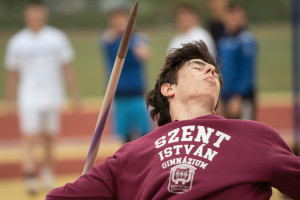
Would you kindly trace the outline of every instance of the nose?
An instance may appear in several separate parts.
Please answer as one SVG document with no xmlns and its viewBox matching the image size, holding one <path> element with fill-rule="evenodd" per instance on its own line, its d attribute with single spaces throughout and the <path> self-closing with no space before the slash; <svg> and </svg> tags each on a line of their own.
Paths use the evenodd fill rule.
<svg viewBox="0 0 300 200">
<path fill-rule="evenodd" d="M 215 67 L 212 65 L 208 65 L 206 69 L 206 73 L 212 73 L 210 74 L 215 75 Z"/>
</svg>

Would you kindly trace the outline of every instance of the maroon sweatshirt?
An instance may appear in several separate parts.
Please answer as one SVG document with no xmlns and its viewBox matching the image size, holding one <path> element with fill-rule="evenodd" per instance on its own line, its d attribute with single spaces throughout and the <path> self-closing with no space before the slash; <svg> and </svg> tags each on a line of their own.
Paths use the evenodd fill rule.
<svg viewBox="0 0 300 200">
<path fill-rule="evenodd" d="M 195 199 L 208 200 L 262 200 L 269 199 L 272 194 L 271 185 L 293 199 L 300 199 L 300 158 L 295 156 L 291 150 L 275 130 L 268 126 L 258 122 L 242 120 L 229 120 L 217 115 L 208 115 L 190 120 L 176 121 L 158 128 L 147 135 L 135 141 L 126 144 L 103 163 L 92 168 L 73 183 L 68 183 L 63 187 L 55 189 L 49 192 L 46 198 L 48 200 L 68 199 L 85 200 L 108 199 L 133 200 L 146 200 L 151 199 L 162 200 L 166 199 L 181 200 L 191 200 Z"/>
</svg>

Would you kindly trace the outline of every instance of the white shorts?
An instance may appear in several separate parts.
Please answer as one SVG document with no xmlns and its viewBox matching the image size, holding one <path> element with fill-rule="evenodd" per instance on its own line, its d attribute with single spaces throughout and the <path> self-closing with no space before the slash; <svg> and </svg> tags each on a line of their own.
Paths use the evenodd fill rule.
<svg viewBox="0 0 300 200">
<path fill-rule="evenodd" d="M 58 110 L 46 110 L 41 111 L 32 109 L 27 109 L 22 110 L 21 108 L 19 115 L 20 119 L 20 128 L 22 133 L 26 135 L 33 135 L 43 133 L 45 133 L 49 135 L 53 135 L 57 133 L 59 131 L 60 127 L 60 111 Z"/>
</svg>

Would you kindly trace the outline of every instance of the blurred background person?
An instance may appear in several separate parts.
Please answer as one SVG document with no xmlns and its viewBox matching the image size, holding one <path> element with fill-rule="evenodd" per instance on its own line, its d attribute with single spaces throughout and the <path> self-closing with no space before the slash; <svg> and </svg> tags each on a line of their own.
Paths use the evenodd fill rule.
<svg viewBox="0 0 300 200">
<path fill-rule="evenodd" d="M 173 48 L 179 48 L 184 43 L 201 40 L 205 42 L 210 52 L 213 56 L 216 56 L 215 44 L 212 37 L 209 32 L 202 27 L 201 28 L 201 23 L 199 14 L 199 10 L 194 6 L 189 4 L 181 4 L 176 8 L 175 12 L 175 16 L 176 26 L 179 33 L 174 37 L 172 39 L 169 43 L 168 46 L 168 50 L 172 49 Z"/>
<path fill-rule="evenodd" d="M 148 45 L 148 41 L 145 35 L 141 33 L 134 32 L 131 39 L 125 61 L 119 81 L 114 99 L 114 118 L 113 123 L 115 126 L 115 130 L 117 134 L 125 143 L 133 140 L 148 133 L 150 129 L 150 119 L 149 119 L 144 100 L 144 96 L 147 80 L 146 81 L 145 71 L 146 63 L 150 55 L 150 50 Z M 113 67 L 122 36 L 127 23 L 128 14 L 128 10 L 122 6 L 115 7 L 117 8 L 110 9 L 108 18 L 108 27 L 100 38 L 100 45 L 106 59 L 106 76 L 108 80 Z"/>
<path fill-rule="evenodd" d="M 222 73 L 224 78 L 224 85 L 222 89 L 221 102 L 218 111 L 219 113 L 227 118 L 237 118 L 254 120 L 255 114 L 255 103 L 256 81 L 256 71 L 257 49 L 257 44 L 254 37 L 246 27 L 246 14 L 244 8 L 240 5 L 232 2 L 227 8 L 224 17 L 224 23 L 226 31 L 226 35 L 219 40 L 218 45 L 220 58 L 223 63 Z"/>
<path fill-rule="evenodd" d="M 53 168 L 53 142 L 55 134 L 59 131 L 60 125 L 60 110 L 63 104 L 64 96 L 64 77 L 68 85 L 76 107 L 80 105 L 80 95 L 75 76 L 71 65 L 74 55 L 73 49 L 66 35 L 61 31 L 53 27 L 46 25 L 48 10 L 43 4 L 36 2 L 29 3 L 25 9 L 24 16 L 26 27 L 14 35 L 8 42 L 5 59 L 5 65 L 8 71 L 7 76 L 6 108 L 8 112 L 12 112 L 15 93 L 17 92 L 19 113 L 23 144 L 23 167 L 27 189 L 32 195 L 38 191 L 36 176 L 37 169 L 35 161 L 34 150 L 37 142 L 41 142 L 44 152 L 42 160 L 42 168 L 40 174 L 44 185 L 47 190 L 51 189 L 54 185 Z"/>
<path fill-rule="evenodd" d="M 210 18 L 208 22 L 208 29 L 212 36 L 216 45 L 221 37 L 223 37 L 225 33 L 225 29 L 223 21 L 224 16 L 226 12 L 227 7 L 229 3 L 229 0 L 207 0 L 206 3 L 207 4 L 210 11 L 209 14 L 210 14 Z M 218 48 L 217 51 L 218 53 Z"/>
</svg>

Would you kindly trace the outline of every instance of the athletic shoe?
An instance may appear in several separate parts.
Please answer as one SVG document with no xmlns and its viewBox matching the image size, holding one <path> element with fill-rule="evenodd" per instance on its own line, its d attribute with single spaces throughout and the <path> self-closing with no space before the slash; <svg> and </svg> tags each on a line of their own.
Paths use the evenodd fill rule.
<svg viewBox="0 0 300 200">
<path fill-rule="evenodd" d="M 38 187 L 36 179 L 34 173 L 26 173 L 25 178 L 25 182 L 27 189 L 28 193 L 31 195 L 35 195 L 37 193 L 38 189 Z"/>
<path fill-rule="evenodd" d="M 53 172 L 51 168 L 49 167 L 44 167 L 41 171 L 41 178 L 44 186 L 47 191 L 49 191 L 54 188 Z"/>
</svg>

